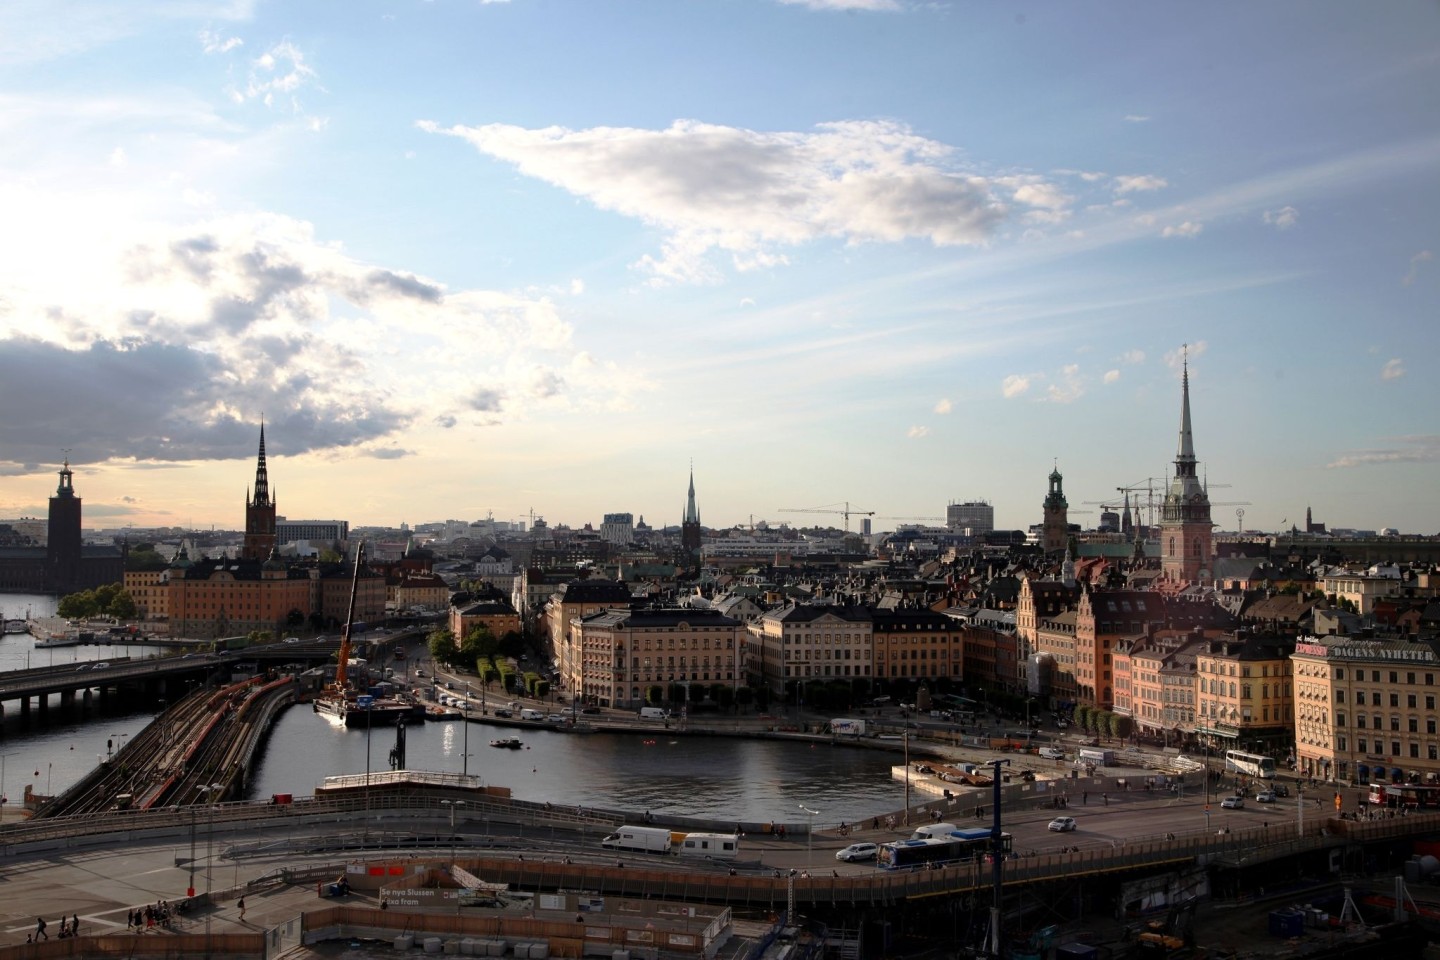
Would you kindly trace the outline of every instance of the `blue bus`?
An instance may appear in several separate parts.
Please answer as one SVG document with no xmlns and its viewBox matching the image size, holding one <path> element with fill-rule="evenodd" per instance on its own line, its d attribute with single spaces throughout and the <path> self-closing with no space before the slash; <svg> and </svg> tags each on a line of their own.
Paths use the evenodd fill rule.
<svg viewBox="0 0 1440 960">
<path fill-rule="evenodd" d="M 876 864 L 883 869 L 915 869 L 931 864 L 950 864 L 968 862 L 983 858 L 991 852 L 991 839 L 989 829 L 974 828 L 954 831 L 945 836 L 906 840 L 880 845 Z M 1001 833 L 1001 849 L 1007 857 L 1012 848 L 1012 836 L 1008 833 Z"/>
</svg>

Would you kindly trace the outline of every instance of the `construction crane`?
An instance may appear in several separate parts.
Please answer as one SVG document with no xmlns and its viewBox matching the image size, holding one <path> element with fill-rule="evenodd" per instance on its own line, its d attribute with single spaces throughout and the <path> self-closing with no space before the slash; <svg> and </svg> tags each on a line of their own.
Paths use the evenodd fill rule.
<svg viewBox="0 0 1440 960">
<path fill-rule="evenodd" d="M 778 512 L 784 512 L 818 514 L 839 514 L 844 516 L 844 530 L 849 533 L 849 523 L 851 515 L 874 517 L 875 512 L 853 508 L 848 500 L 843 502 L 825 505 L 813 508 L 779 508 Z M 842 505 L 844 509 L 833 509 Z"/>
<path fill-rule="evenodd" d="M 943 517 L 923 516 L 877 516 L 876 519 L 929 522 L 946 522 L 947 518 Z"/>
</svg>

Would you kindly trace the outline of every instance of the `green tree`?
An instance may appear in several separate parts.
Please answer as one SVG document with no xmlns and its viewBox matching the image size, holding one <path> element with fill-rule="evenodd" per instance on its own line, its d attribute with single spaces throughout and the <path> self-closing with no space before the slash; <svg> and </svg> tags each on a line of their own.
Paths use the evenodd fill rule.
<svg viewBox="0 0 1440 960">
<path fill-rule="evenodd" d="M 159 553 L 155 549 L 153 544 L 146 543 L 136 545 L 128 551 L 125 561 L 125 570 L 130 571 L 157 571 L 165 569 L 168 565 L 168 561 Z"/>
<path fill-rule="evenodd" d="M 94 593 L 88 590 L 67 595 L 61 598 L 57 606 L 57 613 L 62 617 L 69 619 L 85 619 L 98 615 L 99 609 Z"/>
<path fill-rule="evenodd" d="M 247 640 L 249 645 L 257 645 L 268 644 L 274 642 L 274 635 L 270 630 L 257 629 L 250 631 L 247 635 Z"/>
<path fill-rule="evenodd" d="M 466 633 L 461 645 L 461 653 L 471 660 L 478 662 L 480 658 L 490 658 L 500 652 L 500 642 L 494 635 L 489 626 L 482 623 L 472 628 Z"/>
<path fill-rule="evenodd" d="M 123 621 L 136 619 L 138 609 L 132 596 L 126 590 L 121 589 L 112 598 L 108 608 L 109 615 Z"/>
<path fill-rule="evenodd" d="M 1122 739 L 1128 739 L 1131 735 L 1133 731 L 1133 721 L 1131 717 L 1116 714 L 1115 723 L 1116 736 Z"/>
<path fill-rule="evenodd" d="M 427 646 L 432 658 L 438 662 L 448 664 L 452 663 L 457 652 L 452 632 L 447 628 L 440 627 L 433 630 L 427 635 Z"/>
<path fill-rule="evenodd" d="M 319 562 L 324 563 L 338 563 L 344 560 L 343 555 L 336 550 L 327 548 L 319 551 L 317 557 Z"/>
</svg>

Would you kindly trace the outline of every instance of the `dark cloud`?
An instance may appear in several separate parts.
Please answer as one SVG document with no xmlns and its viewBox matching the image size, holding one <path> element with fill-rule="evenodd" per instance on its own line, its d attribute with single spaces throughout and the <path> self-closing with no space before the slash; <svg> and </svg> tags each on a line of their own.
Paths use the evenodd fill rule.
<svg viewBox="0 0 1440 960">
<path fill-rule="evenodd" d="M 455 427 L 458 422 L 457 418 L 452 415 L 439 415 L 434 418 L 434 422 L 443 428 L 448 429 Z"/>
<path fill-rule="evenodd" d="M 201 280 L 209 280 L 213 270 L 213 254 L 218 251 L 219 245 L 213 237 L 206 235 L 181 240 L 172 244 L 170 249 L 174 259 L 180 264 L 194 277 Z"/>
<path fill-rule="evenodd" d="M 432 284 L 427 283 L 412 275 L 401 274 L 386 270 L 374 270 L 365 278 L 367 284 L 383 291 L 432 303 L 439 303 L 443 297 L 442 289 Z"/>
<path fill-rule="evenodd" d="M 381 401 L 316 398 L 313 390 L 299 394 L 283 374 L 264 381 L 244 380 L 221 357 L 185 347 L 134 339 L 96 342 L 84 349 L 69 350 L 33 339 L 0 340 L 0 382 L 6 385 L 7 408 L 0 420 L 0 473 L 59 461 L 68 447 L 72 463 L 91 463 L 114 459 L 164 462 L 240 458 L 254 455 L 259 417 L 266 416 L 268 448 L 278 455 L 350 447 L 380 439 L 405 426 L 407 417 L 384 407 Z M 293 379 L 308 384 L 308 378 L 298 373 Z M 239 409 L 244 420 L 229 411 Z"/>
<path fill-rule="evenodd" d="M 365 452 L 365 455 L 376 459 L 387 460 L 401 459 L 413 455 L 413 451 L 396 448 L 379 448 Z"/>
<path fill-rule="evenodd" d="M 538 374 L 532 384 L 532 395 L 540 399 L 553 397 L 558 395 L 562 392 L 565 385 L 564 379 L 553 371 L 546 370 Z"/>
<path fill-rule="evenodd" d="M 501 411 L 504 400 L 503 392 L 488 388 L 479 388 L 470 395 L 468 403 L 472 409 L 483 412 L 497 413 Z"/>
</svg>

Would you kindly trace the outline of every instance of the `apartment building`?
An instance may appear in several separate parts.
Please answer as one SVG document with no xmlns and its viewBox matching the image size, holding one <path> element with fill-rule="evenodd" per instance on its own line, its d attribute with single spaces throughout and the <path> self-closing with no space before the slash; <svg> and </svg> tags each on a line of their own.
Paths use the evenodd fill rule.
<svg viewBox="0 0 1440 960">
<path fill-rule="evenodd" d="M 873 677 L 873 630 L 870 610 L 861 607 L 815 606 L 792 603 L 769 612 L 750 624 L 750 655 L 747 665 L 753 686 L 762 686 L 779 696 L 810 679 Z"/>
<path fill-rule="evenodd" d="M 637 708 L 652 701 L 669 699 L 672 685 L 685 685 L 688 700 L 701 700 L 716 683 L 735 689 L 743 681 L 742 658 L 746 631 L 743 623 L 712 610 L 678 609 L 653 609 L 635 610 L 612 608 L 577 618 L 572 624 L 578 650 L 578 685 L 573 687 L 590 702 L 603 706 Z"/>
<path fill-rule="evenodd" d="M 963 632 L 959 624 L 945 614 L 921 608 L 873 610 L 871 616 L 875 678 L 933 679 L 944 678 L 960 682 L 964 676 L 964 655 Z"/>
<path fill-rule="evenodd" d="M 594 578 L 572 579 L 560 585 L 551 596 L 546 606 L 545 615 L 553 654 L 564 687 L 572 691 L 579 690 L 583 680 L 581 652 L 575 627 L 578 621 L 592 614 L 614 609 L 629 609 L 632 602 L 631 590 L 623 582 Z"/>
<path fill-rule="evenodd" d="M 1243 632 L 1206 641 L 1196 652 L 1196 733 L 1214 738 L 1216 748 L 1271 753 L 1289 745 L 1293 731 L 1293 695 L 1290 657 L 1291 643 L 1276 637 L 1262 637 Z"/>
<path fill-rule="evenodd" d="M 1378 640 L 1342 637 L 1305 637 L 1297 641 L 1292 658 L 1296 754 L 1300 773 L 1345 782 L 1440 782 L 1440 708 L 1436 708 L 1440 692 L 1440 643 L 1433 641 Z"/>
</svg>

